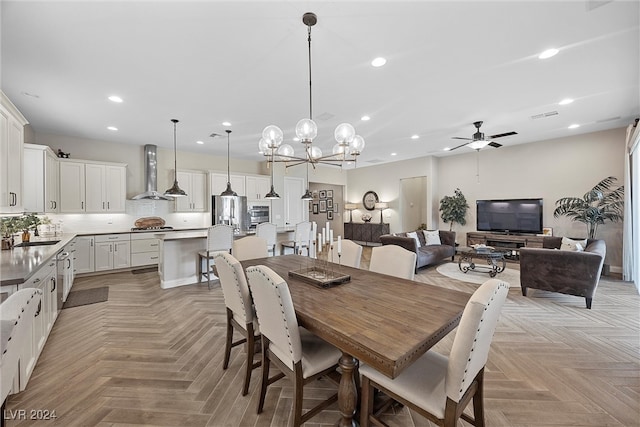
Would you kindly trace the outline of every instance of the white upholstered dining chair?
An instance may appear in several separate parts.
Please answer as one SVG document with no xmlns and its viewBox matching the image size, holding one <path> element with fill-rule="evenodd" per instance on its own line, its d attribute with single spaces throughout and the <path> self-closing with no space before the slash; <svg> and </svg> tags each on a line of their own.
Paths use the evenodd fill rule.
<svg viewBox="0 0 640 427">
<path fill-rule="evenodd" d="M 257 236 L 247 236 L 240 239 L 234 240 L 232 248 L 232 255 L 240 261 L 261 258 L 265 258 L 268 256 L 267 243 L 265 239 Z"/>
<path fill-rule="evenodd" d="M 214 258 L 214 254 L 217 252 L 222 251 L 229 253 L 231 251 L 233 243 L 233 227 L 225 224 L 217 224 L 208 228 L 207 235 L 207 245 L 206 250 L 199 252 L 198 267 L 198 282 L 200 282 L 203 275 L 206 276 L 209 289 L 211 288 L 211 283 L 212 267 L 210 263 Z M 206 267 L 203 271 L 202 265 L 204 260 Z"/>
<path fill-rule="evenodd" d="M 225 303 L 227 324 L 225 352 L 223 366 L 224 371 L 228 368 L 232 348 L 245 343 L 246 360 L 245 365 L 245 376 L 242 395 L 247 396 L 252 370 L 260 366 L 260 362 L 254 362 L 255 346 L 256 341 L 260 339 L 260 334 L 251 296 L 243 267 L 235 257 L 225 252 L 215 252 L 214 258 L 220 281 Z M 244 337 L 237 341 L 233 342 L 234 329 Z"/>
<path fill-rule="evenodd" d="M 298 427 L 326 407 L 337 401 L 337 393 L 302 415 L 303 385 L 323 376 L 327 376 L 335 382 L 339 382 L 336 370 L 342 352 L 303 328 L 299 327 L 289 289 L 285 280 L 268 267 L 259 265 L 247 268 L 246 274 L 253 297 L 262 339 L 262 376 L 260 396 L 258 406 L 258 415 L 263 409 L 268 385 L 286 376 L 294 383 L 294 405 L 293 409 L 294 427 Z M 282 372 L 269 378 L 269 368 L 272 362 Z"/>
<path fill-rule="evenodd" d="M 416 257 L 416 253 L 405 249 L 397 245 L 385 245 L 372 248 L 369 270 L 375 272 L 394 276 L 411 280 L 413 280 L 415 275 Z"/>
<path fill-rule="evenodd" d="M 282 247 L 282 254 L 284 254 L 286 248 L 293 249 L 293 254 L 301 254 L 305 249 L 309 254 L 309 248 L 311 237 L 311 223 L 307 221 L 304 221 L 296 224 L 294 234 L 294 241 L 286 241 L 281 243 Z"/>
<path fill-rule="evenodd" d="M 341 253 L 338 257 L 338 248 L 336 243 L 332 247 L 332 262 L 356 268 L 360 268 L 360 265 L 363 248 L 362 246 L 350 240 L 341 240 Z"/>
<path fill-rule="evenodd" d="M 260 237 L 266 240 L 268 252 L 270 252 L 274 256 L 276 255 L 277 235 L 277 228 L 276 224 L 266 222 L 256 225 L 256 236 Z"/>
<path fill-rule="evenodd" d="M 379 413 L 386 409 L 384 404 L 374 415 L 374 389 L 379 390 L 440 426 L 447 427 L 456 427 L 459 417 L 477 427 L 484 426 L 483 385 L 483 374 L 489 351 L 500 313 L 508 294 L 509 284 L 498 279 L 489 279 L 475 291 L 466 305 L 448 358 L 432 350 L 428 351 L 394 379 L 390 378 L 366 365 L 359 367 L 362 378 L 361 413 L 360 426 L 365 427 L 373 422 L 377 424 Z M 473 418 L 462 412 L 473 398 Z"/>
</svg>

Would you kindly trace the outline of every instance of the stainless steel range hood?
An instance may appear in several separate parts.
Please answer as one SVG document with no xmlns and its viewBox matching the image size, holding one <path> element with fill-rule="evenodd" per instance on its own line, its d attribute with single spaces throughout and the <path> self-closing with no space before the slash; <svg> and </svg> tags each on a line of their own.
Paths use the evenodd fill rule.
<svg viewBox="0 0 640 427">
<path fill-rule="evenodd" d="M 157 145 L 144 145 L 144 157 L 145 161 L 144 166 L 145 182 L 146 190 L 144 193 L 137 195 L 132 198 L 134 200 L 146 199 L 159 200 L 173 200 L 173 198 L 167 197 L 157 191 Z"/>
</svg>

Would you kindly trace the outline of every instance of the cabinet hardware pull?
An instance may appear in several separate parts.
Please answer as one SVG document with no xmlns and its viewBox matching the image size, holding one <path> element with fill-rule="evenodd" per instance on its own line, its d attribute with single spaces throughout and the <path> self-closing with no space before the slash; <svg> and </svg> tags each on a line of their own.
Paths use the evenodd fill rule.
<svg viewBox="0 0 640 427">
<path fill-rule="evenodd" d="M 110 210 L 110 202 L 107 202 L 107 209 Z"/>
<path fill-rule="evenodd" d="M 36 283 L 39 283 L 41 279 L 40 278 L 36 278 L 34 281 L 34 285 Z"/>
<path fill-rule="evenodd" d="M 159 245 L 157 243 L 155 244 L 150 244 L 151 247 L 155 247 Z"/>
<path fill-rule="evenodd" d="M 156 256 L 154 257 L 150 257 L 150 259 L 158 259 L 158 257 Z"/>
<path fill-rule="evenodd" d="M 108 237 L 108 239 L 113 239 L 111 240 L 115 239 L 119 239 L 118 238 L 117 236 L 112 236 L 114 237 Z"/>
<path fill-rule="evenodd" d="M 67 268 L 70 268 L 71 266 L 71 259 L 67 259 L 68 263 Z"/>
<path fill-rule="evenodd" d="M 53 284 L 53 287 L 50 292 L 54 292 L 56 289 L 56 284 L 57 282 L 55 278 L 53 277 L 52 276 L 51 280 Z"/>
<path fill-rule="evenodd" d="M 81 209 L 84 209 L 84 201 L 81 201 Z"/>
<path fill-rule="evenodd" d="M 105 202 L 102 202 L 102 208 L 104 211 L 105 207 Z"/>
</svg>

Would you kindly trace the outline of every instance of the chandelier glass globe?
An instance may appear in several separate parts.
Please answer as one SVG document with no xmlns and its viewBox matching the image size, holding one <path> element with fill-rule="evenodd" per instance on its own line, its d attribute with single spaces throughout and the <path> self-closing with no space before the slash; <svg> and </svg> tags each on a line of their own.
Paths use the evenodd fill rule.
<svg viewBox="0 0 640 427">
<path fill-rule="evenodd" d="M 349 145 L 351 154 L 360 154 L 363 150 L 365 146 L 365 142 L 363 138 L 359 135 L 355 135 L 353 139 Z"/>
<path fill-rule="evenodd" d="M 345 158 L 343 157 L 348 154 L 349 150 L 349 147 L 342 144 L 336 143 L 333 147 L 332 151 L 333 155 L 340 155 L 341 158 Z"/>
<path fill-rule="evenodd" d="M 294 150 L 292 146 L 288 144 L 283 144 L 278 148 L 277 153 L 280 157 L 281 160 L 287 160 L 287 157 L 293 157 L 294 155 Z"/>
<path fill-rule="evenodd" d="M 303 142 L 311 142 L 317 135 L 317 126 L 313 120 L 309 119 L 301 119 L 296 125 L 295 132 L 297 137 Z"/>
<path fill-rule="evenodd" d="M 346 144 L 350 143 L 353 139 L 355 135 L 355 129 L 351 124 L 347 123 L 340 123 L 336 128 L 334 134 L 335 140 L 340 144 Z"/>
<path fill-rule="evenodd" d="M 265 138 L 261 138 L 258 144 L 259 152 L 264 155 L 269 155 L 271 154 L 271 150 L 267 141 Z"/>
<path fill-rule="evenodd" d="M 278 148 L 282 144 L 283 140 L 283 134 L 282 130 L 278 127 L 274 125 L 269 125 L 263 130 L 262 137 L 267 141 L 269 148 Z"/>
<path fill-rule="evenodd" d="M 322 152 L 320 148 L 316 146 L 312 146 L 310 150 L 310 157 L 315 160 L 321 158 L 322 156 Z"/>
</svg>

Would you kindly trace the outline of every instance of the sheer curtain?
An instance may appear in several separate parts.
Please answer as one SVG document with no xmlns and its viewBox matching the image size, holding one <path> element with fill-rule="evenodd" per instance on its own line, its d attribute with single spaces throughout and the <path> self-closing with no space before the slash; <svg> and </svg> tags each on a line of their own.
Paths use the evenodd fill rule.
<svg viewBox="0 0 640 427">
<path fill-rule="evenodd" d="M 627 151 L 625 157 L 625 195 L 623 243 L 623 279 L 629 281 L 633 281 L 640 294 L 640 189 L 640 126 L 637 126 L 638 120 L 637 118 L 634 124 L 628 126 L 627 131 L 626 145 Z"/>
</svg>

